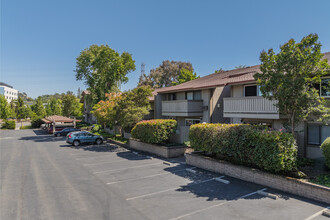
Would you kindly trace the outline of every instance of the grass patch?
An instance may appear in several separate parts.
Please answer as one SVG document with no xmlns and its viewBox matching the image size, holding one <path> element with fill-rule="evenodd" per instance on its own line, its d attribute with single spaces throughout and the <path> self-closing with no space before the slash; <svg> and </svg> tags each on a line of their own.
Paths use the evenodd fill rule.
<svg viewBox="0 0 330 220">
<path fill-rule="evenodd" d="M 32 125 L 28 125 L 20 127 L 20 129 L 32 129 Z"/>
<path fill-rule="evenodd" d="M 330 174 L 322 174 L 324 175 L 320 175 L 315 178 L 316 179 L 311 179 L 310 182 L 321 185 L 325 186 L 330 187 Z"/>
<path fill-rule="evenodd" d="M 117 141 L 124 144 L 128 144 L 129 139 L 124 138 L 119 134 L 113 135 L 115 134 L 111 134 L 104 132 L 93 132 L 93 134 L 100 135 L 104 137 L 105 138 L 109 138 L 115 141 Z"/>
</svg>

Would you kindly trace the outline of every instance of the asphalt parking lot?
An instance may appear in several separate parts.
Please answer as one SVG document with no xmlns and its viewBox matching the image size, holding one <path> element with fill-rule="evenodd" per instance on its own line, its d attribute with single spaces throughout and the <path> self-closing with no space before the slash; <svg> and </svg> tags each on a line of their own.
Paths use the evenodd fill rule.
<svg viewBox="0 0 330 220">
<path fill-rule="evenodd" d="M 278 191 L 254 184 L 189 166 L 184 163 L 184 158 L 170 159 L 163 159 L 155 156 L 133 151 L 113 144 L 93 145 L 86 145 L 75 148 L 70 145 L 66 144 L 63 137 L 57 138 L 30 131 L 1 131 L 1 176 L 3 219 L 118 219 L 267 219 L 330 219 L 321 214 L 329 205 Z M 14 184 L 18 190 L 8 184 L 21 178 L 20 182 Z M 25 164 L 12 167 L 19 160 Z M 268 197 L 265 193 L 276 195 L 276 199 Z M 36 195 L 30 192 L 36 191 Z M 14 201 L 19 199 L 23 201 Z"/>
</svg>

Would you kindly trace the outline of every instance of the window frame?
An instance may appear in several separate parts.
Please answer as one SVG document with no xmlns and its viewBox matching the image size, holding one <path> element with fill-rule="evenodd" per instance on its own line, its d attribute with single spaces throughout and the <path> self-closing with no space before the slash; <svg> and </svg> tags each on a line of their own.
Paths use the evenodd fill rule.
<svg viewBox="0 0 330 220">
<path fill-rule="evenodd" d="M 196 90 L 192 91 L 186 91 L 185 94 L 185 100 L 194 101 L 198 101 L 202 100 L 202 90 Z M 200 99 L 196 99 L 196 93 L 199 92 L 200 94 Z M 192 93 L 192 99 L 188 99 L 188 93 Z"/>
<path fill-rule="evenodd" d="M 187 120 L 198 121 L 199 121 L 199 123 L 201 123 L 201 119 L 191 118 L 186 118 L 185 121 L 185 126 L 188 127 L 192 126 L 191 125 L 189 126 L 187 124 Z M 192 125 L 196 124 L 199 124 L 197 123 L 192 123 Z"/>
<path fill-rule="evenodd" d="M 325 79 L 330 79 L 330 76 L 326 76 L 328 77 L 321 77 L 320 88 L 319 95 L 321 96 L 319 97 L 330 98 L 330 94 L 329 96 L 322 96 L 322 80 Z"/>
<path fill-rule="evenodd" d="M 320 146 L 322 143 L 322 127 L 329 126 L 330 126 L 330 125 L 319 124 L 315 124 L 312 123 L 308 124 L 307 125 L 307 145 L 309 145 Z M 310 133 L 309 129 L 309 125 L 313 125 L 318 127 L 318 144 L 313 143 L 309 143 L 309 131 Z"/>
<path fill-rule="evenodd" d="M 246 97 L 262 97 L 262 94 L 260 90 L 260 85 L 254 84 L 246 84 L 245 86 L 244 84 L 243 92 L 243 96 Z M 245 92 L 245 88 L 248 87 L 253 87 L 251 86 L 256 86 L 256 94 L 258 95 L 254 96 L 246 96 Z"/>
</svg>

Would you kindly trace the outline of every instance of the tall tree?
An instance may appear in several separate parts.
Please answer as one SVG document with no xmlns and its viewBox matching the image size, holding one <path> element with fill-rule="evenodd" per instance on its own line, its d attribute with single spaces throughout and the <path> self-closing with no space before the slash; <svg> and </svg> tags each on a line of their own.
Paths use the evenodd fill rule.
<svg viewBox="0 0 330 220">
<path fill-rule="evenodd" d="M 302 39 L 301 42 L 296 43 L 294 39 L 290 39 L 289 41 L 280 47 L 280 51 L 277 55 L 271 48 L 267 52 L 263 51 L 259 57 L 262 63 L 260 67 L 261 73 L 255 75 L 258 84 L 261 85 L 260 89 L 264 97 L 271 100 L 279 100 L 276 105 L 279 109 L 280 113 L 288 117 L 287 125 L 293 134 L 298 123 L 305 119 L 313 113 L 313 115 L 322 115 L 322 111 L 329 114 L 329 109 L 324 104 L 324 100 L 319 96 L 319 92 L 315 87 L 316 84 L 320 84 L 322 75 L 330 74 L 330 67 L 326 60 L 321 52 L 321 45 L 318 41 L 318 34 L 310 34 Z"/>
<path fill-rule="evenodd" d="M 39 117 L 45 117 L 46 115 L 46 111 L 43 104 L 42 100 L 43 99 L 39 96 L 36 100 L 34 104 L 31 107 L 32 111 Z"/>
<path fill-rule="evenodd" d="M 106 126 L 112 127 L 114 126 L 117 119 L 116 105 L 121 98 L 121 93 L 108 93 L 110 94 L 106 94 L 106 100 L 104 101 L 102 100 L 95 105 L 93 107 L 93 112 L 92 112 L 96 118 L 98 123 L 104 125 L 108 125 Z"/>
<path fill-rule="evenodd" d="M 149 98 L 152 94 L 151 88 L 146 86 L 142 86 L 134 89 L 130 91 L 123 93 L 121 98 L 118 101 L 116 107 L 116 112 L 117 112 L 116 116 L 120 126 L 122 126 L 124 130 L 129 131 L 138 122 L 142 120 L 144 116 L 149 114 L 150 107 Z"/>
<path fill-rule="evenodd" d="M 194 70 L 191 63 L 187 62 L 175 61 L 164 60 L 161 65 L 155 69 L 150 70 L 150 71 L 149 75 L 145 75 L 141 77 L 138 86 L 149 86 L 153 88 L 160 88 L 165 87 L 172 86 L 172 83 L 178 82 L 178 79 L 180 75 L 182 69 L 185 69 L 193 72 Z"/>
<path fill-rule="evenodd" d="M 11 116 L 11 109 L 9 104 L 6 99 L 4 95 L 0 95 L 0 118 L 2 119 L 6 119 Z"/>
<path fill-rule="evenodd" d="M 63 96 L 62 101 L 62 113 L 63 115 L 68 117 L 71 116 L 80 116 L 82 115 L 82 111 L 81 105 L 84 105 L 78 101 L 80 100 L 73 95 L 71 94 L 67 94 Z"/>
<path fill-rule="evenodd" d="M 60 99 L 56 99 L 53 95 L 48 102 L 46 109 L 47 115 L 61 115 L 62 113 L 62 100 Z"/>
<path fill-rule="evenodd" d="M 177 82 L 173 82 L 173 85 L 178 85 L 183 83 L 186 82 L 196 79 L 197 79 L 201 77 L 197 76 L 197 73 L 192 73 L 194 72 L 186 69 L 181 69 L 180 72 L 180 74 L 178 78 Z"/>
<path fill-rule="evenodd" d="M 16 104 L 15 113 L 16 113 L 16 117 L 19 119 L 25 119 L 27 116 L 27 110 L 22 97 L 18 97 Z"/>
<path fill-rule="evenodd" d="M 117 90 L 120 83 L 125 83 L 129 80 L 126 75 L 130 72 L 135 70 L 135 62 L 132 58 L 131 54 L 124 52 L 121 54 L 112 49 L 107 45 L 93 45 L 88 48 L 82 51 L 77 59 L 76 64 L 76 80 L 84 80 L 96 103 L 101 100 L 105 100 L 105 94 Z"/>
</svg>

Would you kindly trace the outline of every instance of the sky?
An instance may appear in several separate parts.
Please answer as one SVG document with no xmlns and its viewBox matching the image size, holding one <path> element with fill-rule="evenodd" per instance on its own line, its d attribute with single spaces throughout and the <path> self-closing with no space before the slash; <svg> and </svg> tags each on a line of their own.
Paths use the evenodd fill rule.
<svg viewBox="0 0 330 220">
<path fill-rule="evenodd" d="M 221 68 L 227 70 L 232 69 L 239 65 L 245 65 L 250 66 L 260 64 L 259 57 L 261 51 L 271 48 L 278 52 L 279 46 L 292 38 L 299 41 L 305 36 L 311 33 L 317 33 L 322 46 L 322 52 L 330 52 L 330 0 L 288 0 L 282 1 L 248 0 L 165 0 L 161 1 L 149 0 L 30 0 L 1 0 L 1 16 L 0 81 L 4 82 L 34 98 L 44 94 L 51 94 L 69 91 L 77 92 L 78 88 L 84 90 L 86 86 L 83 81 L 76 81 L 75 77 L 76 59 L 83 50 L 94 44 L 107 44 L 113 49 L 121 53 L 125 51 L 131 53 L 136 65 L 136 71 L 128 73 L 129 82 L 121 86 L 121 90 L 128 90 L 136 87 L 141 73 L 141 62 L 145 63 L 146 73 L 160 65 L 163 60 L 170 60 L 191 62 L 197 75 L 204 76 L 210 74 Z"/>
</svg>

